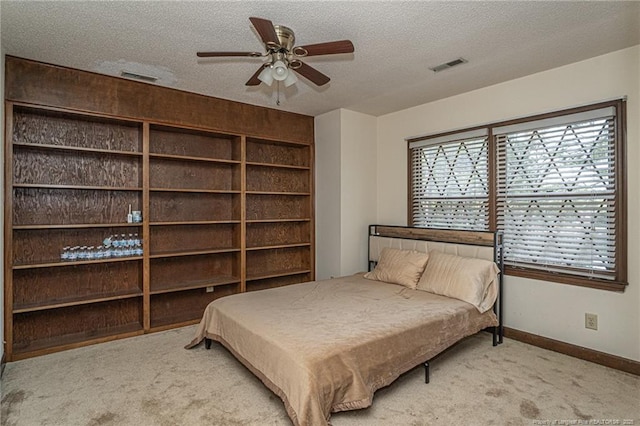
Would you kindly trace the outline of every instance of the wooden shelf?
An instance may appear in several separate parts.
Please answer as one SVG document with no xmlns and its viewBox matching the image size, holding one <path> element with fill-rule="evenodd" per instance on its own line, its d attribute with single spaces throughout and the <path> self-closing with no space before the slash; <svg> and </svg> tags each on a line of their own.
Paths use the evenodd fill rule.
<svg viewBox="0 0 640 426">
<path fill-rule="evenodd" d="M 194 319 L 185 321 L 181 321 L 179 320 L 172 323 L 170 319 L 164 318 L 164 321 L 159 321 L 152 324 L 148 332 L 158 332 L 170 330 L 172 329 L 185 327 L 197 324 L 201 321 L 201 318 Z"/>
<path fill-rule="evenodd" d="M 204 225 L 227 224 L 238 224 L 242 222 L 239 220 L 223 220 L 201 221 L 196 220 L 194 221 L 178 221 L 156 222 L 151 222 L 150 225 L 153 226 L 165 226 L 186 225 Z"/>
<path fill-rule="evenodd" d="M 312 193 L 304 192 L 288 192 L 282 191 L 284 192 L 268 191 L 246 191 L 246 194 L 255 195 L 267 195 L 265 196 L 274 195 L 299 196 L 310 196 L 311 194 Z"/>
<path fill-rule="evenodd" d="M 151 321 L 151 329 L 157 331 L 165 330 L 177 327 L 186 326 L 197 324 L 200 322 L 200 317 L 192 313 L 186 312 L 188 313 L 180 313 L 169 316 L 167 316 Z"/>
<path fill-rule="evenodd" d="M 19 270 L 40 268 L 63 267 L 83 265 L 107 263 L 121 262 L 142 260 L 144 256 L 130 256 L 126 257 L 112 257 L 103 259 L 72 261 L 49 262 L 29 264 L 13 265 L 13 270 Z"/>
<path fill-rule="evenodd" d="M 149 153 L 149 157 L 152 159 L 162 159 L 183 161 L 206 162 L 228 164 L 239 164 L 242 162 L 238 160 L 232 160 L 212 158 L 192 156 L 180 155 L 169 154 Z"/>
<path fill-rule="evenodd" d="M 99 186 L 68 185 L 46 184 L 38 184 L 14 183 L 13 186 L 15 188 L 23 188 L 46 189 L 90 190 L 118 191 L 141 191 L 144 189 L 141 187 L 121 187 Z"/>
<path fill-rule="evenodd" d="M 284 270 L 274 271 L 258 274 L 247 275 L 247 281 L 251 281 L 265 279 L 280 277 L 292 275 L 297 275 L 309 273 L 312 271 L 309 269 L 291 269 L 289 270 Z"/>
<path fill-rule="evenodd" d="M 225 276 L 213 279 L 194 281 L 189 281 L 181 283 L 176 283 L 174 286 L 155 290 L 151 290 L 150 294 L 153 295 L 169 293 L 173 292 L 191 290 L 233 284 L 240 284 L 240 277 Z"/>
<path fill-rule="evenodd" d="M 192 188 L 194 189 L 172 188 L 150 188 L 150 192 L 172 192 L 181 193 L 179 192 L 188 193 L 208 193 L 231 194 L 239 194 L 242 192 L 238 190 L 226 190 L 204 189 L 200 189 Z"/>
<path fill-rule="evenodd" d="M 13 310 L 14 314 L 19 313 L 32 312 L 74 306 L 124 299 L 139 297 L 143 296 L 142 290 L 135 292 L 122 292 L 118 294 L 107 294 L 92 298 L 70 298 L 66 300 L 60 300 L 47 304 L 16 305 Z"/>
<path fill-rule="evenodd" d="M 207 293 L 204 287 L 170 293 L 152 294 L 150 299 L 151 309 L 151 313 L 150 324 L 152 328 L 163 327 L 172 324 L 198 323 L 207 305 L 212 301 L 225 296 L 237 293 L 240 287 L 239 281 L 228 284 L 222 284 L 215 286 L 215 291 Z"/>
<path fill-rule="evenodd" d="M 296 222 L 309 222 L 312 220 L 309 218 L 287 218 L 283 219 L 262 219 L 250 220 L 246 220 L 246 223 L 275 223 Z"/>
<path fill-rule="evenodd" d="M 267 163 L 257 162 L 253 162 L 247 161 L 246 164 L 248 166 L 268 167 L 275 168 L 295 169 L 297 170 L 310 170 L 310 167 L 306 166 L 299 166 L 293 165 L 279 164 Z"/>
<path fill-rule="evenodd" d="M 95 228 L 112 228 L 135 227 L 140 227 L 144 225 L 141 223 L 97 223 L 95 224 L 61 224 L 47 225 L 43 224 L 39 225 L 14 225 L 12 228 L 15 230 L 35 230 L 58 229 L 79 229 L 88 228 L 86 229 Z"/>
<path fill-rule="evenodd" d="M 281 276 L 250 281 L 246 282 L 246 291 L 255 291 L 273 288 L 290 285 L 296 284 L 308 281 L 312 278 L 310 273 L 304 273 L 302 274 Z"/>
<path fill-rule="evenodd" d="M 289 244 L 285 244 L 273 245 L 263 246 L 247 247 L 246 250 L 249 251 L 265 250 L 272 249 L 286 248 L 303 247 L 308 247 L 312 244 L 308 243 L 293 243 Z"/>
<path fill-rule="evenodd" d="M 127 156 L 142 157 L 143 153 L 136 151 L 129 151 L 115 150 L 80 147 L 61 145 L 42 144 L 26 143 L 13 143 L 14 147 L 43 150 L 62 151 L 84 153 L 96 153 L 108 155 Z"/>
<path fill-rule="evenodd" d="M 247 165 L 251 165 L 295 169 L 302 169 L 311 166 L 313 145 L 291 143 L 273 140 L 252 138 L 248 137 L 246 141 L 246 157 Z"/>
<path fill-rule="evenodd" d="M 141 324 L 137 323 L 133 323 L 116 327 L 111 327 L 105 330 L 94 330 L 76 333 L 63 336 L 57 336 L 45 339 L 41 339 L 30 342 L 28 345 L 14 345 L 14 353 L 19 354 L 24 354 L 23 358 L 18 355 L 18 359 L 24 358 L 28 355 L 33 356 L 52 352 L 53 347 L 57 351 L 75 348 L 79 346 L 84 346 L 89 344 L 98 343 L 110 340 L 114 337 L 123 338 L 143 334 L 143 328 Z"/>
<path fill-rule="evenodd" d="M 201 250 L 187 251 L 176 251 L 168 252 L 152 253 L 149 257 L 153 259 L 160 258 L 165 258 L 186 256 L 205 255 L 212 254 L 227 253 L 240 252 L 240 248 L 224 248 L 220 249 Z"/>
<path fill-rule="evenodd" d="M 211 193 L 193 192 L 153 192 L 149 198 L 149 212 L 146 216 L 151 223 L 162 222 L 209 222 L 241 220 L 241 197 L 239 193 L 225 193 L 215 192 Z"/>
</svg>

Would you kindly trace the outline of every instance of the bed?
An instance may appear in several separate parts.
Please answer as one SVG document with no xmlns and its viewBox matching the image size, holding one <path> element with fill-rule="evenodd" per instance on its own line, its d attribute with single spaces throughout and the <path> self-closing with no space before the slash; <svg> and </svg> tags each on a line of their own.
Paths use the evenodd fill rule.
<svg viewBox="0 0 640 426">
<path fill-rule="evenodd" d="M 213 340 L 224 346 L 283 400 L 286 410 L 294 425 L 328 425 L 330 413 L 369 407 L 376 390 L 388 385 L 403 373 L 424 362 L 428 381 L 428 366 L 431 359 L 465 337 L 486 329 L 491 331 L 494 346 L 502 342 L 501 302 L 502 264 L 501 234 L 490 232 L 439 230 L 393 226 L 371 225 L 369 231 L 369 272 L 349 276 L 227 296 L 213 301 L 206 309 L 193 340 L 186 346 L 191 349 L 205 339 L 208 348 Z M 452 284 L 466 283 L 467 279 L 476 280 L 479 264 L 484 273 L 480 290 L 462 289 L 463 299 L 470 294 L 478 300 L 467 301 L 451 297 Z M 408 276 L 411 284 L 417 274 L 416 288 L 406 284 Z M 447 273 L 457 277 L 453 282 Z"/>
</svg>

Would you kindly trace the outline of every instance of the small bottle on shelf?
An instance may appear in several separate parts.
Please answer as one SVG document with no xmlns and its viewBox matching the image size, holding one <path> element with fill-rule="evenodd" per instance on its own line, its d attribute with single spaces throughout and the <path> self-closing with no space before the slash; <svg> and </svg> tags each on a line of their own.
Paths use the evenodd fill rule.
<svg viewBox="0 0 640 426">
<path fill-rule="evenodd" d="M 70 246 L 65 246 L 61 254 L 61 260 L 66 261 L 70 260 L 69 259 L 71 248 Z"/>
<path fill-rule="evenodd" d="M 73 261 L 78 259 L 79 251 L 79 246 L 75 246 L 71 248 L 70 247 L 68 258 L 68 260 Z"/>
<path fill-rule="evenodd" d="M 89 247 L 85 246 L 80 246 L 79 250 L 78 251 L 78 260 L 86 260 L 88 256 L 87 249 Z"/>
<path fill-rule="evenodd" d="M 122 257 L 124 256 L 125 246 L 125 242 L 124 235 L 116 238 L 116 254 L 114 254 L 118 257 Z"/>
</svg>

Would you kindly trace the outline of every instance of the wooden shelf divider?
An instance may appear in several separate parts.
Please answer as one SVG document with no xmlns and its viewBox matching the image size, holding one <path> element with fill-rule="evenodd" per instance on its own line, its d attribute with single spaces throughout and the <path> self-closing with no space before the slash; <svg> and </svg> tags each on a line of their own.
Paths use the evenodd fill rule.
<svg viewBox="0 0 640 426">
<path fill-rule="evenodd" d="M 82 190 L 112 191 L 142 191 L 142 187 L 121 187 L 99 186 L 70 185 L 66 185 L 42 184 L 36 184 L 16 183 L 12 186 L 15 188 L 55 189 Z"/>
<path fill-rule="evenodd" d="M 196 193 L 209 193 L 216 194 L 214 193 L 223 194 L 240 194 L 241 191 L 237 190 L 221 190 L 211 189 L 177 188 L 150 188 L 149 190 L 152 192 L 173 192 Z"/>
<path fill-rule="evenodd" d="M 111 295 L 104 295 L 100 297 L 89 298 L 83 297 L 77 297 L 66 300 L 62 300 L 47 304 L 15 305 L 13 310 L 14 314 L 17 313 L 33 312 L 43 310 L 45 310 L 96 303 L 108 301 L 119 300 L 138 297 L 142 297 L 142 291 L 135 292 L 131 292 Z"/>
<path fill-rule="evenodd" d="M 100 259 L 65 261 L 25 264 L 14 264 L 12 269 L 17 270 L 43 268 L 70 267 L 83 265 L 98 264 L 132 261 L 142 260 L 143 256 L 124 256 L 120 257 L 112 257 Z"/>
<path fill-rule="evenodd" d="M 28 143 L 15 143 L 12 145 L 16 148 L 20 148 L 44 150 L 63 151 L 83 153 L 96 153 L 106 155 L 117 155 L 138 157 L 142 157 L 142 152 L 102 149 L 90 148 L 74 146 Z"/>
<path fill-rule="evenodd" d="M 150 153 L 148 158 L 155 159 L 163 159 L 181 161 L 206 162 L 226 164 L 240 164 L 240 160 L 229 160 L 223 159 L 202 157 L 182 155 L 162 154 L 154 153 Z"/>
<path fill-rule="evenodd" d="M 282 277 L 287 276 L 307 274 L 312 271 L 309 269 L 291 269 L 289 270 L 282 270 L 274 271 L 266 273 L 249 275 L 247 277 L 247 281 L 251 281 Z"/>
<path fill-rule="evenodd" d="M 177 283 L 172 287 L 154 290 L 149 291 L 151 295 L 169 293 L 180 291 L 190 290 L 234 284 L 240 284 L 240 277 L 233 277 L 219 276 L 214 279 L 201 280 L 197 281 L 190 281 L 179 283 Z"/>
<path fill-rule="evenodd" d="M 226 253 L 230 253 L 239 252 L 241 248 L 223 248 L 221 249 L 195 250 L 183 251 L 177 251 L 154 253 L 149 255 L 150 259 L 166 258 L 186 256 L 191 256 L 211 254 Z"/>
<path fill-rule="evenodd" d="M 301 166 L 282 164 L 265 163 L 259 162 L 246 162 L 246 166 L 251 166 L 266 167 L 277 168 L 294 169 L 299 170 L 310 170 L 310 166 Z"/>
</svg>

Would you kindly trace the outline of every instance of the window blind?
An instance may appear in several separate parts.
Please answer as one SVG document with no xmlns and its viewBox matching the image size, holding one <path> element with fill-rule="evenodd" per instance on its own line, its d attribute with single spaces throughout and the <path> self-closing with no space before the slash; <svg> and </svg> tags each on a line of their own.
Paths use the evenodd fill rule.
<svg viewBox="0 0 640 426">
<path fill-rule="evenodd" d="M 414 141 L 409 144 L 411 168 L 410 176 L 411 182 L 410 197 L 412 226 L 454 229 L 489 230 L 488 181 L 488 140 L 486 128 L 481 131 L 467 132 L 444 138 Z"/>
<path fill-rule="evenodd" d="M 497 145 L 497 227 L 504 232 L 506 264 L 554 272 L 563 272 L 611 280 L 615 279 L 616 263 L 616 166 L 615 162 L 616 134 L 614 108 L 589 111 L 582 115 L 578 114 L 494 129 Z"/>
</svg>

